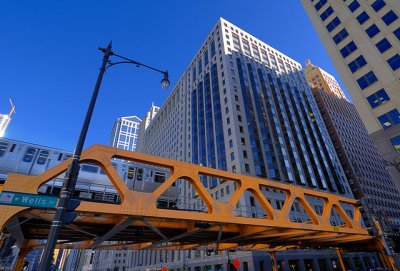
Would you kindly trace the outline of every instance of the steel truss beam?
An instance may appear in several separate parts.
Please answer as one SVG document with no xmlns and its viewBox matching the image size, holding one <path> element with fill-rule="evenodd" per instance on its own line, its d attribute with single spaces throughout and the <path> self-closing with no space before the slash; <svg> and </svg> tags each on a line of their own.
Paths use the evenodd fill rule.
<svg viewBox="0 0 400 271">
<path fill-rule="evenodd" d="M 310 247 L 336 246 L 340 247 L 350 243 L 361 246 L 368 242 L 377 243 L 375 237 L 368 235 L 367 229 L 362 227 L 360 211 L 356 204 L 356 200 L 336 195 L 289 185 L 281 182 L 241 175 L 181 162 L 113 148 L 108 146 L 94 145 L 82 153 L 81 162 L 97 163 L 104 171 L 119 194 L 121 200 L 121 204 L 113 204 L 83 201 L 74 212 L 79 214 L 72 224 L 63 226 L 59 239 L 81 248 L 162 249 L 187 249 L 197 246 L 202 249 L 205 244 L 215 244 L 214 248 L 219 250 L 231 247 L 241 246 L 245 249 L 266 249 L 272 251 L 283 248 L 291 248 L 297 241 L 309 239 L 307 243 Z M 111 162 L 113 158 L 122 159 L 166 168 L 171 171 L 170 177 L 151 193 L 140 192 L 130 190 L 120 177 Z M 39 216 L 21 225 L 21 230 L 25 239 L 37 239 L 47 236 L 49 228 L 48 221 L 51 213 L 38 215 L 42 210 L 16 206 L 0 206 L 0 230 L 4 231 L 16 219 L 24 220 L 34 215 Z M 198 197 L 203 200 L 207 208 L 207 212 L 173 209 L 162 209 L 157 207 L 157 200 L 178 180 L 184 180 L 190 183 L 196 191 Z M 40 186 L 55 178 L 67 170 L 71 160 L 67 160 L 39 176 L 9 175 L 2 189 L 8 191 L 37 194 Z M 227 203 L 213 198 L 200 180 L 199 175 L 209 176 L 236 183 L 237 189 Z M 235 215 L 235 207 L 246 191 L 252 192 L 266 216 L 261 218 L 243 217 Z M 263 192 L 264 188 L 280 190 L 287 197 L 281 210 L 274 209 Z M 312 221 L 300 223 L 290 221 L 290 214 L 293 202 L 299 202 Z M 322 215 L 318 215 L 309 202 L 310 197 L 318 199 L 324 204 Z M 333 209 L 340 215 L 344 222 L 342 226 L 334 226 L 329 222 Z M 353 206 L 354 216 L 350 217 L 342 206 Z M 106 240 L 114 242 L 108 246 L 100 244 Z M 59 248 L 69 245 L 59 243 Z M 39 223 L 42 220 L 48 224 Z M 102 225 L 108 225 L 104 230 Z"/>
</svg>

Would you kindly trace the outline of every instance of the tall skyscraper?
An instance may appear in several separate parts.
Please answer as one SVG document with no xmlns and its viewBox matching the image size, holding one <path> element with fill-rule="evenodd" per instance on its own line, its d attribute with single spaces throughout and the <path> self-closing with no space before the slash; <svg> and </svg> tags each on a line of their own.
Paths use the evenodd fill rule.
<svg viewBox="0 0 400 271">
<path fill-rule="evenodd" d="M 358 114 L 353 104 L 348 102 L 334 77 L 330 75 L 320 68 L 308 61 L 304 71 L 305 75 L 312 88 L 318 105 L 346 175 L 349 181 L 353 193 L 356 198 L 365 198 L 373 215 L 381 220 L 382 225 L 386 227 L 387 232 L 391 231 L 392 226 L 400 226 L 400 197 L 395 185 L 384 167 L 384 163 L 368 134 L 365 127 Z M 329 80 L 334 89 L 326 88 Z"/>
<path fill-rule="evenodd" d="M 400 18 L 400 6 L 398 0 L 370 0 L 366 1 L 356 0 L 343 1 L 325 0 L 301 0 L 308 15 L 348 91 L 357 110 L 369 134 L 378 150 L 386 162 L 393 180 L 400 186 L 400 89 Z"/>
<path fill-rule="evenodd" d="M 160 108 L 160 107 L 154 105 L 154 103 L 153 102 L 151 107 L 144 118 L 143 119 L 139 126 L 138 137 L 143 137 L 143 135 L 145 131 L 158 112 Z M 141 149 L 142 148 L 140 145 L 141 143 L 142 145 L 143 141 L 139 140 L 137 142 L 137 149 Z"/>
<path fill-rule="evenodd" d="M 303 186 L 351 196 L 348 184 L 318 110 L 300 64 L 221 18 L 203 44 L 165 103 L 146 131 L 143 139 L 146 143 L 141 151 L 160 156 L 168 156 L 173 153 L 175 158 L 209 167 L 278 180 Z"/>
<path fill-rule="evenodd" d="M 111 146 L 122 149 L 126 150 L 135 151 L 136 147 L 139 130 L 139 126 L 142 120 L 136 116 L 129 116 L 123 117 L 117 119 L 112 130 L 111 137 Z"/>
<path fill-rule="evenodd" d="M 167 157 L 228 171 L 272 179 L 277 181 L 352 197 L 351 190 L 312 93 L 299 63 L 234 25 L 224 19 L 220 18 L 197 52 L 166 101 L 139 140 L 143 142 L 138 150 L 149 154 Z M 290 266 L 302 270 L 313 268 L 337 265 L 326 252 L 295 252 L 279 253 L 279 266 Z M 223 182 L 213 177 L 199 176 L 202 182 L 213 198 L 221 200 L 228 199 L 236 188 L 233 182 Z M 185 257 L 193 271 L 199 265 L 220 268 L 225 265 L 226 257 L 212 256 L 192 251 Z M 249 270 L 263 270 L 269 264 L 267 254 L 237 253 L 236 255 Z M 184 181 L 179 184 L 178 210 L 194 208 L 201 211 L 201 206 L 192 207 L 196 196 L 189 183 Z M 258 212 L 254 197 L 247 193 L 237 204 L 235 212 L 241 215 L 257 217 L 263 214 Z M 280 209 L 283 203 L 281 193 L 272 189 L 263 191 L 274 208 Z M 142 253 L 140 262 L 133 262 L 134 266 L 142 265 L 150 267 L 154 262 Z M 302 212 L 294 207 L 301 218 Z M 322 210 L 321 206 L 314 205 L 316 209 Z M 168 257 L 163 259 L 164 264 Z"/>
</svg>

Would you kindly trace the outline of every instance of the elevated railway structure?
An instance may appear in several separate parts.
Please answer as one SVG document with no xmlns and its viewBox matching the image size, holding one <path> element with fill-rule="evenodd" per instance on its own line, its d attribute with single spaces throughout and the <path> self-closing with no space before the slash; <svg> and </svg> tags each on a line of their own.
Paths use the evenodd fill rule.
<svg viewBox="0 0 400 271">
<path fill-rule="evenodd" d="M 94 145 L 82 153 L 81 162 L 97 164 L 101 167 L 118 193 L 118 202 L 97 202 L 82 199 L 78 207 L 70 211 L 71 219 L 65 222 L 60 232 L 57 248 L 93 249 L 149 249 L 153 250 L 160 249 L 205 249 L 222 250 L 236 248 L 244 250 L 263 250 L 269 252 L 274 260 L 276 251 L 298 248 L 336 249 L 343 268 L 341 253 L 349 251 L 369 251 L 378 253 L 385 267 L 395 269 L 392 257 L 386 253 L 384 241 L 378 236 L 370 235 L 368 229 L 363 226 L 360 208 L 356 200 L 333 194 L 303 188 L 271 180 L 236 174 L 186 163 L 113 148 L 101 145 Z M 24 256 L 31 250 L 43 246 L 37 241 L 46 239 L 55 210 L 50 208 L 37 208 L 20 206 L 2 205 L 0 209 L 0 228 L 3 237 L 12 236 L 21 249 L 16 269 L 21 271 Z M 130 190 L 113 166 L 112 159 L 121 159 L 166 168 L 171 172 L 170 176 L 152 192 L 142 192 Z M 67 160 L 38 176 L 30 176 L 14 174 L 9 175 L 0 190 L 6 192 L 37 194 L 41 186 L 57 178 L 66 171 L 71 160 Z M 196 200 L 201 200 L 204 206 L 202 210 L 182 208 L 178 206 L 159 206 L 159 200 L 168 189 L 177 182 L 189 182 L 193 189 Z M 233 182 L 236 189 L 228 199 L 222 200 L 211 196 L 210 190 L 205 187 L 199 176 L 218 179 L 220 183 Z M 238 203 L 245 193 L 251 193 L 261 214 L 245 216 L 238 210 Z M 265 190 L 280 190 L 285 199 L 281 208 L 273 207 L 266 195 Z M 306 215 L 306 219 L 293 219 L 293 206 L 296 203 Z M 322 204 L 322 210 L 317 210 L 312 203 L 317 201 Z M 339 217 L 339 223 L 332 220 L 332 216 Z M 272 270 L 277 270 L 276 263 Z"/>
</svg>

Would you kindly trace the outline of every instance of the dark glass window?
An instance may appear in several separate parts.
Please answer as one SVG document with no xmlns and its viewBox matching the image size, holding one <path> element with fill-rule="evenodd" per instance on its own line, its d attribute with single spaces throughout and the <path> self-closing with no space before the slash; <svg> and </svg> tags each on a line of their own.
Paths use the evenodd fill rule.
<svg viewBox="0 0 400 271">
<path fill-rule="evenodd" d="M 340 51 L 343 57 L 345 58 L 349 55 L 354 51 L 358 48 L 357 47 L 353 41 L 351 41 L 351 42 L 341 49 Z"/>
<path fill-rule="evenodd" d="M 367 64 L 367 63 L 363 56 L 361 54 L 360 56 L 355 59 L 355 60 L 348 64 L 349 69 L 354 73 L 356 71 L 362 67 Z"/>
<path fill-rule="evenodd" d="M 164 183 L 165 181 L 165 173 L 159 172 L 155 172 L 154 181 L 158 183 Z"/>
<path fill-rule="evenodd" d="M 318 12 L 327 2 L 327 0 L 321 0 L 315 4 L 315 8 Z"/>
<path fill-rule="evenodd" d="M 0 145 L 0 157 L 4 155 L 6 152 L 8 147 L 8 143 L 6 142 L 2 142 L 1 140 Z"/>
<path fill-rule="evenodd" d="M 338 44 L 344 39 L 348 36 L 348 33 L 346 29 L 344 28 L 336 34 L 333 38 L 333 39 L 336 45 L 337 44 Z"/>
<path fill-rule="evenodd" d="M 34 156 L 36 153 L 36 149 L 31 147 L 29 148 L 28 148 L 24 155 L 23 160 L 25 162 L 31 162 L 33 160 Z"/>
<path fill-rule="evenodd" d="M 325 21 L 333 12 L 333 11 L 332 7 L 329 6 L 325 11 L 321 13 L 320 17 L 322 21 Z"/>
<path fill-rule="evenodd" d="M 133 167 L 128 167 L 128 171 L 127 178 L 129 179 L 133 179 L 135 174 L 135 168 Z"/>
<path fill-rule="evenodd" d="M 98 173 L 99 169 L 99 167 L 95 165 L 89 164 L 82 164 L 81 166 L 81 170 L 85 172 L 94 173 Z"/>
<path fill-rule="evenodd" d="M 376 12 L 377 12 L 386 5 L 385 1 L 383 0 L 376 0 L 375 2 L 371 4 L 371 6 L 375 11 Z"/>
<path fill-rule="evenodd" d="M 356 80 L 358 84 L 362 90 L 366 88 L 370 85 L 377 81 L 378 80 L 374 73 L 371 71 L 370 71 L 363 76 Z"/>
<path fill-rule="evenodd" d="M 339 18 L 337 17 L 335 17 L 326 27 L 328 31 L 329 32 L 333 31 L 341 22 Z"/>
<path fill-rule="evenodd" d="M 374 24 L 373 24 L 368 28 L 367 27 L 366 32 L 371 39 L 373 37 L 380 32 L 379 28 Z"/>
<path fill-rule="evenodd" d="M 196 67 L 193 67 L 192 70 L 192 77 L 193 83 L 196 79 Z"/>
<path fill-rule="evenodd" d="M 399 41 L 400 39 L 400 27 L 398 28 L 393 32 L 395 36 L 396 36 Z"/>
<path fill-rule="evenodd" d="M 389 59 L 387 61 L 390 66 L 394 72 L 396 70 L 400 67 L 400 55 L 398 54 L 395 55 Z"/>
<path fill-rule="evenodd" d="M 390 99 L 385 90 L 383 89 L 381 89 L 379 90 L 373 94 L 367 97 L 367 99 L 372 109 L 373 108 L 374 108 L 390 100 Z"/>
<path fill-rule="evenodd" d="M 393 10 L 391 10 L 383 16 L 382 19 L 385 23 L 385 24 L 389 26 L 392 23 L 397 19 L 398 19 L 398 17 Z"/>
<path fill-rule="evenodd" d="M 10 147 L 10 152 L 13 152 L 16 146 L 16 144 L 12 144 L 11 149 Z"/>
<path fill-rule="evenodd" d="M 376 44 L 376 46 L 380 52 L 381 53 L 385 52 L 386 51 L 392 47 L 392 46 L 389 41 L 385 38 L 383 39 Z"/>
<path fill-rule="evenodd" d="M 212 57 L 215 55 L 215 41 L 213 40 L 210 45 L 211 58 Z"/>
<path fill-rule="evenodd" d="M 48 156 L 49 156 L 49 152 L 45 150 L 44 150 L 40 151 L 40 152 L 36 163 L 40 165 L 44 165 L 47 160 Z"/>
<path fill-rule="evenodd" d="M 351 12 L 353 12 L 358 9 L 358 8 L 360 5 L 358 1 L 356 0 L 354 0 L 348 7 Z"/>
<path fill-rule="evenodd" d="M 361 26 L 364 23 L 370 18 L 368 14 L 367 14 L 364 10 L 361 14 L 356 17 L 358 21 L 360 24 Z"/>
<path fill-rule="evenodd" d="M 143 170 L 144 169 L 140 168 L 138 169 L 137 170 L 137 174 L 136 178 L 138 181 L 142 181 L 143 179 Z"/>
<path fill-rule="evenodd" d="M 202 71 L 202 61 L 201 57 L 198 61 L 198 73 L 199 75 Z"/>
<path fill-rule="evenodd" d="M 385 114 L 378 117 L 379 120 L 384 129 L 387 129 L 395 125 L 400 124 L 400 114 L 397 109 L 393 109 Z"/>
<path fill-rule="evenodd" d="M 396 136 L 396 137 L 390 139 L 392 144 L 397 151 L 398 152 L 400 153 L 400 136 Z"/>
<path fill-rule="evenodd" d="M 204 53 L 204 66 L 208 65 L 209 61 L 209 58 L 208 51 L 207 49 Z"/>
</svg>

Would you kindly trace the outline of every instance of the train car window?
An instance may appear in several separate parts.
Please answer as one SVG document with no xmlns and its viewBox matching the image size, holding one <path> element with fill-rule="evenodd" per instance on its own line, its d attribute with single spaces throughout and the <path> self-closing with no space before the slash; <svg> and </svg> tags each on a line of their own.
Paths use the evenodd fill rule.
<svg viewBox="0 0 400 271">
<path fill-rule="evenodd" d="M 7 150 L 8 144 L 7 142 L 0 141 L 0 157 L 4 155 L 5 154 Z"/>
<path fill-rule="evenodd" d="M 138 181 L 142 181 L 143 179 L 143 169 L 141 168 L 140 167 L 137 171 L 137 179 Z"/>
<path fill-rule="evenodd" d="M 128 169 L 128 173 L 127 178 L 129 179 L 133 179 L 135 174 L 135 168 L 133 167 L 129 167 Z"/>
<path fill-rule="evenodd" d="M 81 166 L 81 170 L 87 172 L 94 173 L 98 173 L 99 167 L 94 165 L 86 164 L 82 164 Z"/>
<path fill-rule="evenodd" d="M 40 152 L 36 163 L 40 165 L 44 165 L 46 162 L 49 155 L 49 151 L 43 150 L 40 151 Z"/>
<path fill-rule="evenodd" d="M 165 180 L 165 173 L 159 172 L 155 172 L 155 174 L 154 181 L 158 183 L 163 183 Z"/>
<path fill-rule="evenodd" d="M 25 162 L 31 162 L 33 160 L 34 156 L 36 153 L 36 149 L 31 147 L 29 148 L 28 148 L 24 155 L 23 160 Z"/>
<path fill-rule="evenodd" d="M 10 149 L 10 152 L 13 152 L 16 146 L 16 144 L 13 144 Z"/>
<path fill-rule="evenodd" d="M 61 161 L 62 157 L 62 153 L 59 153 L 58 157 L 58 161 Z"/>
</svg>

